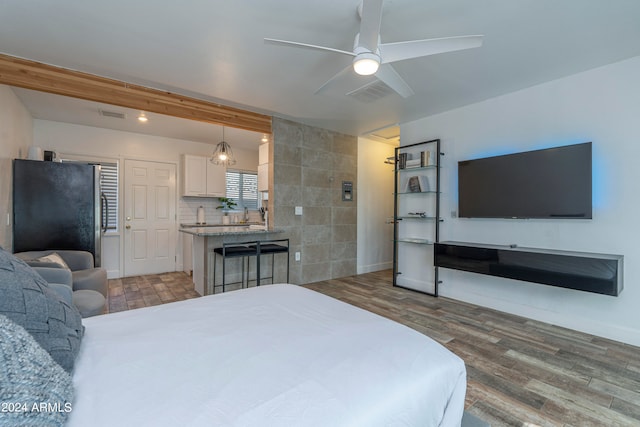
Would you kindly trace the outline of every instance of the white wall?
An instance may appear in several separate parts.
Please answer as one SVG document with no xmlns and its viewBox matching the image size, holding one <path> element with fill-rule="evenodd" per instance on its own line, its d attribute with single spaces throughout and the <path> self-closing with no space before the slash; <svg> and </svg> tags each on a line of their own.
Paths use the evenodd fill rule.
<svg viewBox="0 0 640 427">
<path fill-rule="evenodd" d="M 640 346 L 640 317 L 637 310 L 640 297 L 640 248 L 638 244 L 638 220 L 640 209 L 640 169 L 637 162 L 640 157 L 640 56 L 631 59 L 437 115 L 421 119 L 401 126 L 402 142 L 406 144 L 440 137 L 444 153 L 442 177 L 444 221 L 440 240 L 448 240 L 502 244 L 516 243 L 521 246 L 624 255 L 624 289 L 619 298 L 456 271 L 441 269 L 443 284 L 440 289 L 443 296 L 470 302 Z M 589 141 L 593 142 L 594 203 L 592 220 L 487 220 L 450 218 L 450 211 L 457 211 L 457 161 L 502 153 L 513 152 Z M 531 170 L 531 174 L 544 173 L 539 170 Z"/>
<path fill-rule="evenodd" d="M 0 245 L 11 253 L 13 244 L 12 233 L 12 159 L 19 158 L 26 158 L 28 148 L 32 143 L 32 120 L 31 116 L 9 87 L 5 85 L 0 85 Z"/>
<path fill-rule="evenodd" d="M 212 199 L 189 198 L 185 199 L 179 197 L 182 181 L 181 154 L 189 154 L 210 156 L 215 145 L 202 143 L 85 126 L 35 119 L 33 125 L 34 144 L 59 153 L 92 157 L 108 158 L 118 161 L 122 172 L 125 159 L 131 159 L 172 163 L 177 165 L 177 202 L 178 222 L 195 222 L 197 206 L 204 205 L 207 209 L 207 218 L 214 217 L 217 202 Z M 119 232 L 105 236 L 103 247 L 103 262 L 110 278 L 123 276 L 123 241 Z M 258 141 L 256 141 L 256 151 L 233 149 L 238 162 L 233 168 L 238 170 L 257 171 L 258 157 Z M 182 233 L 177 233 L 176 249 L 178 257 L 175 270 L 183 270 L 182 249 Z M 122 201 L 121 199 L 119 217 L 122 223 Z M 123 195 L 122 178 L 120 184 L 120 194 Z"/>
<path fill-rule="evenodd" d="M 392 254 L 393 224 L 386 222 L 393 217 L 393 194 L 394 188 L 393 165 L 383 163 L 386 158 L 394 156 L 394 149 L 392 145 L 369 139 L 359 138 L 358 142 L 357 187 L 358 191 L 357 198 L 357 273 L 359 274 L 392 268 Z"/>
</svg>

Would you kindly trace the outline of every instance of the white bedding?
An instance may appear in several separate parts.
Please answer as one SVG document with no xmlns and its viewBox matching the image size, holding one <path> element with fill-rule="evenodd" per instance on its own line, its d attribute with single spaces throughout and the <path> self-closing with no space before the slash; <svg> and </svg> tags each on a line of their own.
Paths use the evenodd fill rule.
<svg viewBox="0 0 640 427">
<path fill-rule="evenodd" d="M 313 291 L 294 285 L 270 285 L 158 306 L 84 319 L 86 331 L 73 376 L 76 395 L 68 426 L 259 426 L 354 426 L 460 426 L 466 386 L 466 372 L 462 360 L 434 341 L 407 327 Z"/>
</svg>

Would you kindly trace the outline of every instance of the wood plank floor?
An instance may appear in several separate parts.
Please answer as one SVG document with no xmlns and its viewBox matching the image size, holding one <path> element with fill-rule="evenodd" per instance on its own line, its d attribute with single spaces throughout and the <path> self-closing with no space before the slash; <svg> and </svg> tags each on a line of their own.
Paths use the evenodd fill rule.
<svg viewBox="0 0 640 427">
<path fill-rule="evenodd" d="M 110 313 L 166 303 L 199 297 L 190 278 L 184 272 L 173 272 L 164 274 L 129 277 L 109 280 L 108 310 Z"/>
<path fill-rule="evenodd" d="M 640 348 L 547 324 L 444 298 L 434 298 L 391 286 L 391 271 L 384 271 L 309 284 L 305 286 L 401 323 L 435 339 L 463 359 L 467 367 L 468 383 L 465 408 L 470 412 L 495 426 L 640 426 Z M 197 297 L 189 277 L 180 272 L 110 280 L 109 310 L 113 312 Z"/>
</svg>

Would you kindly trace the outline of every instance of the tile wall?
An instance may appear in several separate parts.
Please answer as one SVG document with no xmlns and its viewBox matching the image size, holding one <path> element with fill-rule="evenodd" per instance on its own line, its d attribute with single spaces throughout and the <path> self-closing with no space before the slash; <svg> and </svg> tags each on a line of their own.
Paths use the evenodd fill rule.
<svg viewBox="0 0 640 427">
<path fill-rule="evenodd" d="M 271 173 L 273 190 L 269 206 L 274 218 L 273 227 L 285 230 L 282 236 L 290 238 L 291 252 L 290 282 L 302 284 L 356 274 L 357 208 L 357 137 L 309 126 L 278 118 L 273 118 L 273 153 Z M 352 181 L 354 201 L 342 201 L 342 181 Z M 303 215 L 295 215 L 295 206 L 303 207 Z M 298 250 L 301 254 L 301 261 L 295 261 L 295 254 Z"/>
</svg>

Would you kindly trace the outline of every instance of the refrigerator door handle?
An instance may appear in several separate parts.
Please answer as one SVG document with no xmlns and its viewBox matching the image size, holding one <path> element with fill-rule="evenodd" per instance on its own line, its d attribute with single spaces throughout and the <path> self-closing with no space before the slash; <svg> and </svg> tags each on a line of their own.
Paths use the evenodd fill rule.
<svg viewBox="0 0 640 427">
<path fill-rule="evenodd" d="M 103 233 L 107 233 L 106 232 L 108 228 L 109 208 L 109 205 L 108 200 L 105 194 L 102 191 L 101 196 L 102 207 L 101 212 L 101 226 Z"/>
</svg>

